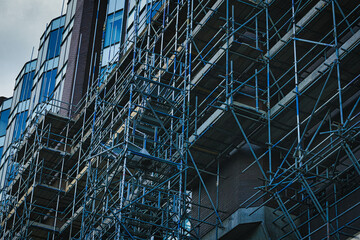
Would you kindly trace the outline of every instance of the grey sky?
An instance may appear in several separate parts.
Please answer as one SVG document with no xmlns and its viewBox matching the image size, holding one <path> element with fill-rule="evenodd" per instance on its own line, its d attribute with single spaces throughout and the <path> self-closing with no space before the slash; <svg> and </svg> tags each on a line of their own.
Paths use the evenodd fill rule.
<svg viewBox="0 0 360 240">
<path fill-rule="evenodd" d="M 33 58 L 37 58 L 37 50 L 39 46 L 39 41 L 42 34 L 45 30 L 46 24 L 50 22 L 54 17 L 60 16 L 63 0 L 0 0 L 0 96 L 10 97 L 12 95 L 15 81 L 15 79 L 26 61 L 30 60 L 33 46 L 34 48 L 34 54 Z"/>
</svg>

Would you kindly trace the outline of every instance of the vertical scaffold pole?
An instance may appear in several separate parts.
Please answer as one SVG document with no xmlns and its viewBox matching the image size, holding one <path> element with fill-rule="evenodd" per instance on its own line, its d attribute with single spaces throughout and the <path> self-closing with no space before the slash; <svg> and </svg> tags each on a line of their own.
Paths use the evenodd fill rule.
<svg viewBox="0 0 360 240">
<path fill-rule="evenodd" d="M 335 61 L 337 72 L 338 91 L 339 97 L 339 104 L 340 120 L 341 126 L 344 124 L 342 100 L 342 93 L 341 80 L 340 71 L 339 52 L 338 40 L 337 31 L 336 17 L 335 8 L 335 3 L 334 5 L 335 0 L 331 0 L 332 8 L 333 28 L 334 42 L 336 54 L 336 59 Z"/>
<path fill-rule="evenodd" d="M 265 6 L 266 16 L 266 49 L 267 53 L 266 60 L 266 64 L 267 72 L 266 70 L 267 86 L 267 120 L 268 140 L 268 153 L 269 171 L 270 177 L 269 175 L 269 180 L 273 179 L 272 178 L 272 153 L 271 132 L 271 107 L 270 103 L 271 99 L 270 89 L 271 91 L 270 74 L 270 49 L 269 22 L 269 0 L 266 0 Z"/>
<path fill-rule="evenodd" d="M 296 119 L 297 125 L 296 123 L 297 133 L 297 147 L 295 151 L 295 167 L 297 168 L 301 166 L 301 163 L 299 162 L 301 158 L 301 139 L 300 122 L 300 118 L 299 99 L 298 78 L 298 63 L 297 58 L 296 39 L 296 35 L 295 6 L 295 0 L 292 0 L 292 24 L 293 40 L 293 44 L 294 64 L 294 72 L 295 86 L 295 90 L 296 98 L 295 96 L 296 108 Z"/>
</svg>

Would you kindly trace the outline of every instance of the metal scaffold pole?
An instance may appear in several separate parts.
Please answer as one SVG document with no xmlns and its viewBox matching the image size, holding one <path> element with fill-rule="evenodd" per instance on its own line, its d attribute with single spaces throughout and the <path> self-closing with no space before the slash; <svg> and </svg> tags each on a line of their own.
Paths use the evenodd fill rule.
<svg viewBox="0 0 360 240">
<path fill-rule="evenodd" d="M 260 236 L 265 239 L 344 239 L 358 236 L 360 229 L 359 205 L 360 184 L 360 92 L 359 87 L 360 71 L 356 63 L 360 58 L 360 4 L 355 1 L 321 0 L 306 1 L 298 0 L 138 0 L 124 4 L 121 22 L 122 30 L 115 26 L 116 14 L 97 1 L 97 10 L 92 39 L 87 91 L 78 105 L 68 104 L 71 113 L 65 116 L 49 111 L 35 112 L 36 118 L 7 159 L 19 169 L 2 191 L 1 237 L 5 239 L 29 239 L 39 234 L 46 239 L 190 239 L 226 239 L 235 236 Z M 111 28 L 109 48 L 104 51 L 106 27 Z M 76 61 L 76 70 L 80 66 L 81 46 L 79 41 Z M 99 27 L 104 23 L 104 37 L 99 36 Z M 64 105 L 54 99 L 45 104 Z M 115 44 L 112 40 L 121 31 L 121 35 Z M 118 9 L 117 3 L 111 1 L 113 9 Z M 85 32 L 79 39 L 86 39 Z"/>
</svg>

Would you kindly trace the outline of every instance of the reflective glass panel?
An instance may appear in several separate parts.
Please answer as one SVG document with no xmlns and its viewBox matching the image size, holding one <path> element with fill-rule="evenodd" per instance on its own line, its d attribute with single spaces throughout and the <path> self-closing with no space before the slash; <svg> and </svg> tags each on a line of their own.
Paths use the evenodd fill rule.
<svg viewBox="0 0 360 240">
<path fill-rule="evenodd" d="M 0 136 L 4 136 L 6 134 L 6 130 L 8 122 L 9 115 L 10 113 L 10 109 L 8 109 L 6 110 L 1 112 L 0 115 Z"/>
<path fill-rule="evenodd" d="M 111 45 L 120 41 L 122 25 L 123 12 L 122 10 L 108 16 L 106 26 L 104 43 L 104 47 Z"/>
<path fill-rule="evenodd" d="M 49 98 L 50 100 L 53 96 L 53 93 L 55 85 L 55 79 L 57 71 L 57 69 L 53 69 L 53 70 L 46 72 L 43 76 L 43 80 L 41 88 L 40 97 L 40 102 L 43 102 Z"/>
<path fill-rule="evenodd" d="M 29 99 L 31 95 L 31 90 L 33 82 L 33 79 L 35 71 L 31 71 L 33 72 L 28 73 L 23 76 L 23 80 L 22 85 L 20 97 L 19 101 L 23 101 Z"/>
<path fill-rule="evenodd" d="M 23 111 L 25 112 L 18 113 L 16 116 L 14 132 L 13 136 L 13 140 L 16 141 L 19 139 L 25 128 L 26 124 L 26 122 L 28 111 Z"/>
<path fill-rule="evenodd" d="M 51 32 L 50 32 L 48 48 L 47 53 L 46 59 L 49 59 L 59 56 L 60 48 L 62 37 L 63 28 L 60 28 Z"/>
<path fill-rule="evenodd" d="M 148 6 L 147 4 L 147 23 L 150 23 L 151 20 L 156 14 L 162 5 L 162 1 L 158 1 L 160 2 L 154 2 L 153 5 L 149 4 Z"/>
</svg>

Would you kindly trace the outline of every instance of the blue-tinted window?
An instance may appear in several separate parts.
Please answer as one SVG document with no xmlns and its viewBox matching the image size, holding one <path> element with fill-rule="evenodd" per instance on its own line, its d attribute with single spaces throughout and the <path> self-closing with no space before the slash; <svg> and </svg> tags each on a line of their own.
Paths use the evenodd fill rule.
<svg viewBox="0 0 360 240">
<path fill-rule="evenodd" d="M 0 136 L 4 136 L 6 134 L 6 130 L 8 122 L 9 115 L 10 113 L 10 109 L 9 109 L 2 111 L 0 114 Z"/>
<path fill-rule="evenodd" d="M 33 79 L 35 71 L 31 71 L 33 72 L 28 73 L 23 76 L 23 80 L 20 97 L 19 101 L 23 101 L 29 99 L 31 95 L 31 90 L 33 82 Z"/>
<path fill-rule="evenodd" d="M 0 147 L 0 158 L 1 158 L 3 151 L 3 147 Z"/>
<path fill-rule="evenodd" d="M 150 3 L 147 7 L 148 12 L 147 13 L 147 24 L 150 23 L 151 19 L 155 16 L 162 5 L 162 1 L 160 1 L 158 2 L 154 3 L 153 2 L 152 7 Z M 152 8 L 151 10 L 150 12 L 150 8 Z"/>
<path fill-rule="evenodd" d="M 24 111 L 24 112 L 19 113 L 16 115 L 15 124 L 14 132 L 13 136 L 13 140 L 16 141 L 19 139 L 23 132 L 26 126 L 26 122 L 28 111 Z"/>
<path fill-rule="evenodd" d="M 116 43 L 120 42 L 121 32 L 122 26 L 123 12 L 122 10 L 108 16 L 106 26 L 104 43 L 104 47 L 106 47 L 115 43 Z"/>
<path fill-rule="evenodd" d="M 57 71 L 57 69 L 53 69 L 53 70 L 46 72 L 43 76 L 43 80 L 41 88 L 40 98 L 40 102 L 43 102 L 47 100 L 47 99 L 51 99 L 53 97 L 53 93 L 55 85 L 55 79 Z"/>
<path fill-rule="evenodd" d="M 19 171 L 19 164 L 15 162 L 12 164 L 11 165 L 8 171 L 9 171 L 8 174 L 8 185 L 12 184 L 11 183 L 15 178 Z"/>
<path fill-rule="evenodd" d="M 47 52 L 47 56 L 46 58 L 47 60 L 55 57 L 59 55 L 60 51 L 60 48 L 62 37 L 63 28 L 60 28 L 51 32 L 50 32 L 48 49 Z"/>
</svg>

